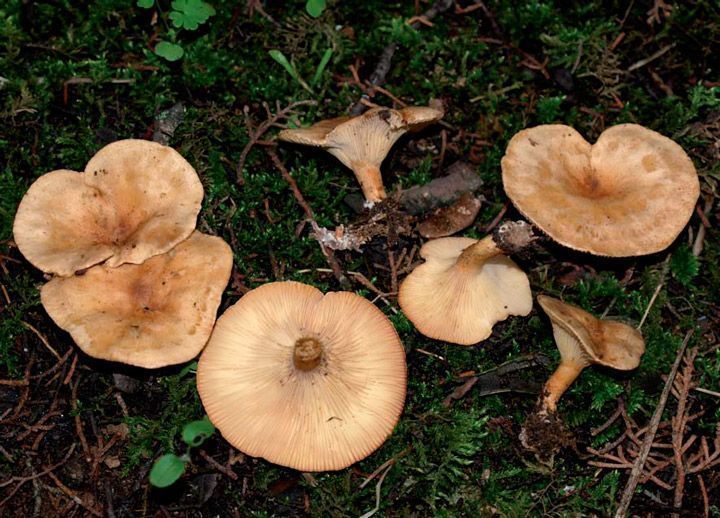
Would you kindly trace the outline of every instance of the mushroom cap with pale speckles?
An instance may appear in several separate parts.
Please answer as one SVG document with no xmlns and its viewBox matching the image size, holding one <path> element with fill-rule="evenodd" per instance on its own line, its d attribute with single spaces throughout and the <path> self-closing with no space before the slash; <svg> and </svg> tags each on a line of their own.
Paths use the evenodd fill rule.
<svg viewBox="0 0 720 518">
<path fill-rule="evenodd" d="M 553 239 L 564 246 L 598 255 L 619 257 L 643 255 L 661 251 L 671 244 L 689 221 L 699 195 L 699 180 L 692 162 L 680 146 L 665 136 L 636 124 L 621 124 L 605 130 L 592 146 L 573 128 L 563 125 L 543 125 L 521 131 L 512 138 L 502 161 L 503 183 L 507 194 L 519 211 Z"/>
<path fill-rule="evenodd" d="M 83 173 L 66 170 L 53 171 L 42 176 L 34 182 L 20 203 L 14 222 L 14 238 L 21 252 L 33 265 L 45 272 L 66 276 L 104 261 L 111 267 L 127 263 L 138 264 L 153 256 L 164 253 L 189 236 L 194 230 L 203 195 L 202 185 L 193 167 L 172 148 L 144 140 L 121 140 L 105 146 L 89 161 Z"/>
<path fill-rule="evenodd" d="M 190 237 L 168 252 L 151 258 L 139 265 L 127 264 L 114 268 L 104 265 L 91 266 L 84 274 L 70 277 L 55 277 L 41 289 L 41 300 L 50 317 L 63 329 L 69 332 L 80 348 L 89 356 L 146 368 L 157 368 L 189 361 L 200 352 L 210 336 L 222 294 L 229 278 L 232 266 L 232 251 L 221 238 L 194 232 Z"/>
<path fill-rule="evenodd" d="M 295 282 L 276 282 L 261 286 L 246 294 L 220 317 L 210 340 L 199 361 L 197 380 L 199 394 L 210 419 L 230 444 L 248 454 L 303 471 L 321 471 L 342 469 L 367 456 L 380 446 L 391 433 L 403 409 L 406 390 L 406 370 L 404 350 L 395 329 L 385 315 L 366 299 L 350 292 L 332 292 L 324 295 L 316 288 Z M 293 362 L 294 344 L 302 338 L 315 338 L 323 345 L 323 352 L 319 365 L 308 371 L 298 369 Z"/>
<path fill-rule="evenodd" d="M 403 282 L 400 288 L 398 298 L 402 310 L 422 334 L 431 338 L 463 345 L 472 345 L 489 337 L 495 324 L 511 315 L 526 315 L 532 310 L 532 297 L 527 276 L 511 259 L 502 255 L 497 255 L 486 260 L 481 267 L 467 268 L 456 263 L 464 249 L 478 242 L 474 239 L 449 237 L 428 241 L 419 252 L 426 262 L 416 268 Z"/>
</svg>

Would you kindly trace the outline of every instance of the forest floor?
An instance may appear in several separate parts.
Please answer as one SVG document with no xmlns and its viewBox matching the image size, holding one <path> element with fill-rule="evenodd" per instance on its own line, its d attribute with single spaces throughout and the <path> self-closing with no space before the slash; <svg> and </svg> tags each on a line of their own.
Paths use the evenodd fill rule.
<svg viewBox="0 0 720 518">
<path fill-rule="evenodd" d="M 657 433 L 657 442 L 646 467 L 655 467 L 654 478 L 640 480 L 629 511 L 647 515 L 720 516 L 720 471 L 708 459 L 720 445 L 720 191 L 720 7 L 714 0 L 601 2 L 459 0 L 442 13 L 409 25 L 432 6 L 431 2 L 331 1 L 317 19 L 306 14 L 305 2 L 209 1 L 216 12 L 195 30 L 174 28 L 168 0 L 9 1 L 0 10 L 0 516 L 359 516 L 378 508 L 376 516 L 611 515 L 622 497 L 640 443 L 686 335 L 693 331 Z M 389 192 L 429 182 L 459 159 L 469 163 L 482 181 L 483 204 L 476 222 L 461 235 L 480 238 L 504 218 L 520 218 L 501 187 L 500 162 L 510 137 L 523 128 L 549 123 L 571 124 L 592 143 L 604 129 L 618 123 L 639 123 L 676 140 L 692 158 L 701 180 L 701 199 L 687 227 L 668 249 L 650 256 L 613 260 L 575 252 L 546 240 L 516 260 L 528 274 L 533 292 L 561 297 L 595 314 L 641 326 L 647 350 L 638 369 L 625 373 L 599 368 L 585 369 L 558 406 L 569 435 L 564 448 L 549 461 L 523 450 L 517 437 L 558 357 L 549 321 L 538 306 L 526 317 L 513 317 L 497 325 L 490 339 L 469 348 L 423 338 L 398 309 L 396 287 L 416 264 L 422 239 L 415 231 L 377 237 L 361 251 L 337 251 L 337 262 L 355 292 L 373 301 L 394 323 L 406 348 L 409 387 L 405 409 L 392 437 L 368 458 L 343 471 L 305 474 L 238 453 L 217 432 L 192 454 L 192 464 L 177 483 L 163 490 L 149 486 L 148 471 L 161 454 L 183 450 L 179 434 L 185 424 L 205 416 L 195 388 L 194 363 L 150 372 L 95 360 L 82 353 L 40 306 L 39 288 L 47 279 L 23 258 L 11 238 L 17 204 L 36 177 L 58 168 L 82 171 L 89 158 L 106 143 L 125 138 L 153 138 L 160 116 L 179 102 L 185 109 L 168 142 L 196 168 L 206 192 L 197 228 L 224 238 L 234 250 L 234 269 L 220 312 L 251 289 L 273 280 L 301 280 L 325 291 L 343 289 L 304 221 L 307 217 L 271 156 L 273 152 L 294 179 L 320 225 L 331 228 L 362 218 L 344 200 L 360 190 L 350 172 L 325 152 L 275 142 L 278 125 L 309 123 L 347 113 L 364 96 L 366 102 L 392 107 L 443 102 L 444 121 L 399 141 L 382 167 Z M 381 87 L 368 83 L 386 45 L 397 47 Z M 155 53 L 159 41 L 175 41 L 184 55 L 172 63 Z M 295 78 L 268 53 L 278 49 L 293 65 Z M 275 124 L 262 124 L 301 100 Z"/>
</svg>

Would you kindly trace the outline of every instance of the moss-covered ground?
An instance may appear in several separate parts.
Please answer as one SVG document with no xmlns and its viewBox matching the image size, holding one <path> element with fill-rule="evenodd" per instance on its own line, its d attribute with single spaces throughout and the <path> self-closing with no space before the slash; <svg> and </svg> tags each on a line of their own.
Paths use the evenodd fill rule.
<svg viewBox="0 0 720 518">
<path fill-rule="evenodd" d="M 593 436 L 622 403 L 631 419 L 648 422 L 685 333 L 694 328 L 689 347 L 698 347 L 695 383 L 713 392 L 720 388 L 720 235 L 717 205 L 720 159 L 720 6 L 713 0 L 658 1 L 463 1 L 415 31 L 404 22 L 430 7 L 430 2 L 331 1 L 317 20 L 306 15 L 304 2 L 237 2 L 209 0 L 217 12 L 196 30 L 175 31 L 167 18 L 171 2 L 161 0 L 148 10 L 129 0 L 8 0 L 0 6 L 0 504 L 1 516 L 290 516 L 359 516 L 379 505 L 377 516 L 608 515 L 615 510 L 629 472 L 595 467 L 588 447 L 600 448 L 626 431 L 621 419 Z M 299 106 L 291 122 L 298 125 L 343 114 L 360 98 L 365 81 L 390 41 L 398 45 L 383 91 L 373 93 L 377 104 L 444 102 L 446 123 L 400 142 L 384 165 L 388 188 L 425 183 L 458 158 L 470 161 L 482 179 L 485 202 L 476 223 L 463 235 L 480 236 L 502 210 L 517 218 L 502 189 L 500 161 L 510 136 L 528 126 L 556 122 L 572 125 L 591 141 L 612 124 L 635 121 L 671 137 L 684 147 L 700 174 L 702 192 L 698 212 L 670 249 L 648 257 L 609 260 L 573 252 L 548 242 L 518 261 L 529 274 L 533 290 L 559 296 L 590 311 L 637 325 L 649 307 L 642 329 L 648 347 L 639 369 L 630 373 L 588 368 L 560 402 L 560 411 L 575 442 L 545 464 L 521 449 L 517 433 L 536 402 L 536 395 L 510 392 L 484 396 L 473 390 L 447 408 L 442 402 L 469 371 L 482 372 L 526 355 L 546 355 L 550 360 L 521 373 L 527 381 L 543 382 L 558 359 L 550 326 L 541 310 L 498 324 L 489 340 L 468 348 L 426 339 L 399 313 L 393 293 L 375 303 L 394 321 L 406 349 L 409 373 L 407 405 L 394 434 L 377 452 L 347 470 L 306 475 L 252 458 L 238 458 L 218 433 L 206 442 L 179 483 L 166 490 L 151 489 L 146 474 L 161 453 L 181 450 L 181 426 L 204 415 L 195 387 L 193 370 L 180 366 L 156 372 L 134 371 L 88 358 L 48 317 L 38 300 L 44 276 L 24 259 L 12 242 L 12 223 L 18 203 L 35 177 L 57 168 L 80 170 L 97 149 L 119 138 L 151 138 L 156 116 L 181 101 L 187 112 L 169 142 L 197 169 L 206 191 L 198 228 L 226 239 L 234 249 L 234 271 L 220 310 L 235 302 L 245 290 L 280 278 L 307 282 L 327 291 L 340 288 L 315 240 L 297 226 L 305 216 L 262 144 L 252 147 L 238 183 L 236 165 L 249 138 L 246 115 L 256 126 L 266 119 L 265 102 L 273 112 L 295 101 L 312 100 L 318 104 Z M 280 145 L 276 149 L 322 225 L 333 227 L 358 217 L 342 200 L 359 189 L 353 178 L 334 158 L 321 152 Z M 392 293 L 385 241 L 379 239 L 363 252 L 338 252 L 343 270 L 363 273 L 380 292 Z M 682 516 L 720 515 L 720 472 L 711 469 L 686 481 Z M 715 437 L 720 417 L 720 398 L 692 390 L 693 410 L 703 412 L 688 435 Z M 630 510 L 642 514 L 668 514 L 674 494 L 649 482 L 639 486 Z M 333 53 L 311 88 L 305 88 L 267 54 L 280 49 L 307 83 L 328 49 Z M 152 52 L 158 41 L 174 39 L 184 50 L 184 57 L 171 63 Z M 141 384 L 134 393 L 119 392 L 112 375 L 117 372 L 133 375 Z M 421 242 L 416 235 L 403 237 L 391 251 L 397 255 Z M 377 294 L 351 276 L 352 289 L 371 300 Z M 360 487 L 366 476 L 391 459 L 387 473 Z M 702 225 L 705 233 L 701 254 L 691 253 Z M 210 457 L 236 475 L 223 474 L 204 457 Z M 663 420 L 670 420 L 676 406 L 671 396 Z M 671 468 L 662 478 L 673 485 Z M 272 140 L 274 128 L 261 139 Z"/>
</svg>

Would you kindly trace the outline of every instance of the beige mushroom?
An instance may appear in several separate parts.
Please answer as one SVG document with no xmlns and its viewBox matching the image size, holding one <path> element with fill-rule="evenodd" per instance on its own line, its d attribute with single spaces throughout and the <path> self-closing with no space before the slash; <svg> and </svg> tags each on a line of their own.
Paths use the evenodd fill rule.
<svg viewBox="0 0 720 518">
<path fill-rule="evenodd" d="M 420 249 L 420 254 L 426 261 L 407 276 L 400 288 L 398 298 L 402 310 L 422 334 L 432 338 L 463 345 L 475 344 L 489 337 L 495 324 L 511 315 L 528 315 L 532 308 L 532 297 L 527 276 L 503 251 L 524 247 L 532 238 L 527 225 L 510 223 L 499 227 L 499 231 L 478 241 L 470 238 L 443 238 L 429 241 Z M 510 246 L 512 239 L 502 239 L 506 232 L 520 237 L 519 241 Z"/>
<path fill-rule="evenodd" d="M 274 282 L 250 291 L 220 317 L 207 347 L 200 358 L 197 375 L 198 392 L 210 419 L 231 445 L 248 454 L 303 471 L 340 470 L 367 456 L 380 446 L 391 433 L 403 409 L 406 389 L 406 369 L 404 351 L 398 335 L 387 317 L 371 303 L 354 293 L 342 292 L 323 294 L 315 288 L 296 282 Z"/>
<path fill-rule="evenodd" d="M 638 330 L 620 322 L 598 319 L 589 313 L 577 307 L 545 295 L 538 295 L 537 300 L 551 320 L 555 340 L 561 356 L 560 364 L 544 387 L 539 414 L 556 412 L 557 401 L 587 365 L 596 364 L 619 370 L 631 370 L 636 368 L 645 349 L 645 344 L 642 336 Z"/>
<path fill-rule="evenodd" d="M 124 263 L 138 264 L 153 256 L 164 253 L 189 236 L 194 229 L 203 196 L 202 184 L 191 165 L 173 149 L 156 143 L 142 140 L 121 140 L 103 147 L 88 163 L 83 174 L 63 169 L 47 173 L 34 182 L 20 203 L 14 222 L 14 238 L 21 252 L 34 265 L 45 272 L 66 276 L 104 261 L 110 266 L 118 266 Z"/>
<path fill-rule="evenodd" d="M 399 110 L 378 107 L 370 110 L 356 117 L 341 117 L 322 121 L 308 128 L 288 129 L 281 131 L 278 137 L 287 142 L 314 146 L 323 148 L 333 155 L 354 172 L 367 202 L 371 204 L 386 199 L 386 192 L 382 180 L 380 167 L 387 154 L 396 141 L 407 131 L 414 131 L 440 119 L 443 115 L 443 111 L 428 107 L 410 107 Z"/>
<path fill-rule="evenodd" d="M 503 180 L 506 193 L 520 212 L 558 243 L 574 249 L 599 255 L 620 257 L 650 254 L 664 249 L 671 244 L 689 221 L 699 195 L 699 180 L 692 161 L 678 144 L 656 132 L 635 124 L 620 124 L 604 131 L 593 146 L 572 128 L 562 125 L 544 125 L 520 131 L 511 140 L 502 161 Z"/>
<path fill-rule="evenodd" d="M 89 356 L 146 368 L 156 368 L 188 361 L 199 353 L 209 338 L 224 289 L 227 284 L 232 266 L 232 251 L 221 238 L 194 232 L 191 236 L 167 253 L 150 258 L 140 265 L 126 264 L 112 269 L 106 264 L 92 267 L 83 274 L 71 277 L 55 277 L 41 289 L 41 300 L 50 317 L 63 329 L 69 332 L 80 348 Z"/>
</svg>

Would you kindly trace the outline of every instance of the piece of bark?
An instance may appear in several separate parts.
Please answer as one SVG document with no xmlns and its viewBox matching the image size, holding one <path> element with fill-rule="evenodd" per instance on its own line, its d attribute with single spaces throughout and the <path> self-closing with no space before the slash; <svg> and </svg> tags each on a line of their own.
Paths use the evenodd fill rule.
<svg viewBox="0 0 720 518">
<path fill-rule="evenodd" d="M 113 373 L 113 378 L 115 387 L 120 391 L 127 394 L 134 394 L 140 389 L 142 385 L 142 381 L 136 378 L 120 373 Z"/>
<path fill-rule="evenodd" d="M 153 135 L 153 141 L 157 142 L 167 146 L 175 131 L 184 119 L 185 111 L 185 106 L 181 103 L 177 103 L 170 108 L 158 114 L 154 122 Z"/>
<path fill-rule="evenodd" d="M 418 231 L 423 237 L 431 239 L 449 236 L 470 226 L 475 221 L 483 201 L 476 197 L 471 193 L 466 191 L 456 202 L 451 205 L 437 209 L 428 217 L 418 225 Z"/>
<path fill-rule="evenodd" d="M 454 202 L 461 196 L 467 192 L 473 192 L 478 190 L 483 183 L 473 168 L 467 162 L 457 161 L 449 167 L 445 176 L 433 180 L 425 185 L 412 187 L 401 192 L 400 199 L 400 206 L 412 215 L 422 214 L 439 207 L 448 205 Z"/>
<path fill-rule="evenodd" d="M 412 215 L 421 215 L 437 208 L 451 204 L 467 192 L 475 192 L 481 187 L 482 181 L 470 164 L 462 161 L 457 161 L 447 168 L 444 176 L 435 179 L 424 185 L 411 187 L 400 192 L 399 201 L 401 208 Z M 344 201 L 357 213 L 364 212 L 364 198 L 359 194 L 347 195 Z"/>
<path fill-rule="evenodd" d="M 461 385 L 455 388 L 443 401 L 444 407 L 449 407 L 453 401 L 463 398 L 473 387 L 477 385 L 476 393 L 477 397 L 508 392 L 528 393 L 536 394 L 541 392 L 542 384 L 532 381 L 526 380 L 519 376 L 514 374 L 518 371 L 539 366 L 548 366 L 549 358 L 543 354 L 525 356 L 507 362 L 493 369 L 469 378 Z"/>
</svg>

